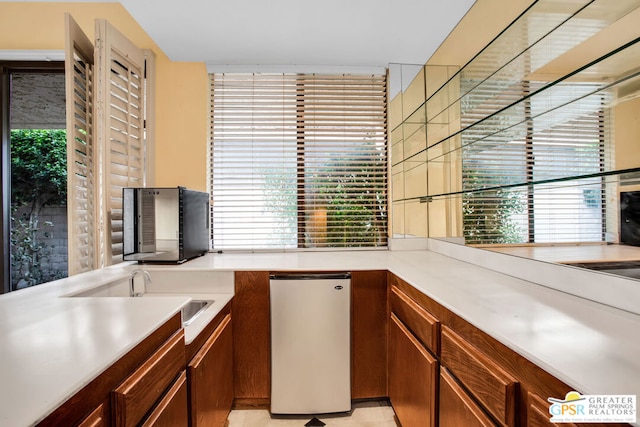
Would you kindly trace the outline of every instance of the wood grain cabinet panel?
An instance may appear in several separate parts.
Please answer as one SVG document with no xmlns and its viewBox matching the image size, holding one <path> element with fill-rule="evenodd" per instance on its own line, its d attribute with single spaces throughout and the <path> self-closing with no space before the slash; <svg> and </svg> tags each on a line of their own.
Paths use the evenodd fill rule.
<svg viewBox="0 0 640 427">
<path fill-rule="evenodd" d="M 270 369 L 270 309 L 269 272 L 264 271 L 259 272 L 237 271 L 235 275 L 235 291 L 232 308 L 234 318 L 233 333 L 233 362 L 235 402 L 237 406 L 268 406 L 270 397 L 271 378 Z"/>
<path fill-rule="evenodd" d="M 391 320 L 389 326 L 389 397 L 397 417 L 403 427 L 436 427 L 436 409 L 438 362 L 398 319 L 395 315 L 391 315 Z"/>
<path fill-rule="evenodd" d="M 392 285 L 390 295 L 390 304 L 391 310 L 423 344 L 435 354 L 439 354 L 439 338 L 440 324 L 437 319 L 398 288 Z"/>
<path fill-rule="evenodd" d="M 352 399 L 376 398 L 387 396 L 387 344 L 388 322 L 389 316 L 387 306 L 387 271 L 353 271 L 351 280 L 352 298 L 351 297 L 352 311 L 351 319 L 352 327 L 352 362 L 351 366 L 352 384 Z"/>
<path fill-rule="evenodd" d="M 189 427 L 188 409 L 186 371 L 182 372 L 173 384 L 141 426 L 142 427 Z"/>
<path fill-rule="evenodd" d="M 439 427 L 495 427 L 496 425 L 486 413 L 482 409 L 462 388 L 445 368 L 440 368 L 440 383 L 439 387 L 440 391 L 439 404 Z"/>
<path fill-rule="evenodd" d="M 137 425 L 151 409 L 186 365 L 185 356 L 184 330 L 180 329 L 137 369 L 119 386 L 113 391 L 113 403 L 114 425 L 128 427 Z"/>
<path fill-rule="evenodd" d="M 107 422 L 105 414 L 105 408 L 104 404 L 101 404 L 89 415 L 83 420 L 79 423 L 78 427 L 107 427 Z"/>
<path fill-rule="evenodd" d="M 441 361 L 451 372 L 482 404 L 502 425 L 510 427 L 515 426 L 516 420 L 516 401 L 518 389 L 518 381 L 486 356 L 446 326 L 442 326 L 441 339 Z"/>
<path fill-rule="evenodd" d="M 190 398 L 191 427 L 220 427 L 224 426 L 233 403 L 233 353 L 232 346 L 233 342 L 231 316 L 227 314 L 210 337 L 188 365 Z"/>
<path fill-rule="evenodd" d="M 549 404 L 538 396 L 528 391 L 527 396 L 527 418 L 526 427 L 547 427 L 555 425 L 549 421 L 551 416 L 549 413 Z M 563 423 L 562 427 L 573 427 L 576 425 L 572 423 Z"/>
</svg>

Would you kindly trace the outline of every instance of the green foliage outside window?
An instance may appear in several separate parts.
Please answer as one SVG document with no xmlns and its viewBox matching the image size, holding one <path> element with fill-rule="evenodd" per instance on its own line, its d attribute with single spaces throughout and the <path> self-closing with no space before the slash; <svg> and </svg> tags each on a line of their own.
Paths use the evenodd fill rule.
<svg viewBox="0 0 640 427">
<path fill-rule="evenodd" d="M 484 177 L 482 181 L 483 186 L 493 189 L 465 194 L 463 198 L 463 222 L 465 242 L 469 244 L 500 244 L 519 243 L 523 242 L 523 230 L 519 223 L 515 221 L 514 217 L 525 212 L 526 203 L 522 198 L 520 193 L 509 188 L 499 188 L 499 186 L 508 184 L 507 180 L 499 177 L 488 178 Z M 466 171 L 463 179 L 468 188 L 478 188 L 479 173 L 475 171 Z"/>
<path fill-rule="evenodd" d="M 42 265 L 48 255 L 46 239 L 54 225 L 47 221 L 41 221 L 40 214 L 45 206 L 61 206 L 66 204 L 67 184 L 66 145 L 66 129 L 55 130 L 11 130 L 11 197 L 12 219 L 11 242 L 12 246 L 11 255 L 12 277 L 20 279 L 11 285 L 15 288 L 31 286 L 60 277 L 63 273 L 55 273 L 43 274 Z M 19 210 L 20 216 L 14 217 Z"/>
</svg>

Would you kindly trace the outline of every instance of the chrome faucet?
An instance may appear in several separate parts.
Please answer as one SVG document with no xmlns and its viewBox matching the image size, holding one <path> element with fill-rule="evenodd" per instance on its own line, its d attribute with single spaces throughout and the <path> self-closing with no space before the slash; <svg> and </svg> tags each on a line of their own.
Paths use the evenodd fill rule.
<svg viewBox="0 0 640 427">
<path fill-rule="evenodd" d="M 141 269 L 137 269 L 132 271 L 129 279 L 130 285 L 130 297 L 139 297 L 143 295 L 146 291 L 146 287 L 148 282 L 152 282 L 151 276 L 149 272 Z M 140 274 L 143 274 L 144 281 L 143 282 L 143 292 L 135 292 L 135 277 Z"/>
</svg>

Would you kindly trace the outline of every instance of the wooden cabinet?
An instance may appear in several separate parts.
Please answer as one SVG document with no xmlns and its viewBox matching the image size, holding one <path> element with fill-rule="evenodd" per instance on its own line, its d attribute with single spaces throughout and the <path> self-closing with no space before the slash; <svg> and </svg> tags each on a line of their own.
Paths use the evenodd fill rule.
<svg viewBox="0 0 640 427">
<path fill-rule="evenodd" d="M 447 367 L 487 410 L 503 425 L 509 427 L 515 426 L 516 420 L 516 396 L 518 381 L 480 351 L 463 339 L 448 327 L 443 326 L 441 340 L 442 340 L 441 355 L 442 364 Z"/>
<path fill-rule="evenodd" d="M 396 415 L 403 427 L 424 426 L 436 427 L 436 408 L 438 365 L 437 361 L 393 313 L 389 326 L 389 397 L 395 411 Z"/>
<path fill-rule="evenodd" d="M 129 427 L 138 425 L 148 412 L 152 409 L 174 381 L 180 372 L 185 369 L 185 353 L 184 330 L 180 329 L 130 375 L 113 391 L 113 424 L 117 427 Z"/>
<path fill-rule="evenodd" d="M 441 368 L 440 375 L 439 419 L 439 427 L 493 427 L 497 425 L 491 419 L 473 399 L 462 388 L 445 368 Z"/>
<path fill-rule="evenodd" d="M 112 399 L 113 390 L 117 388 L 141 366 L 146 363 L 173 337 L 177 337 L 176 333 L 182 333 L 180 312 L 173 317 L 109 367 L 44 419 L 38 426 L 106 426 L 115 425 L 114 406 Z M 176 375 L 169 379 L 168 385 L 174 380 L 180 370 L 184 369 L 184 341 L 182 341 L 182 367 L 175 371 Z M 161 396 L 164 390 L 156 395 Z M 179 344 L 176 348 L 180 348 Z"/>
<path fill-rule="evenodd" d="M 388 396 L 387 387 L 387 338 L 389 314 L 387 304 L 387 271 L 352 271 L 351 286 L 352 294 L 351 298 L 352 310 L 351 318 L 352 328 L 352 361 L 351 366 L 352 388 L 352 399 L 360 399 L 384 397 Z"/>
<path fill-rule="evenodd" d="M 434 335 L 439 336 L 439 351 L 433 351 L 440 363 L 438 417 L 438 425 L 443 427 L 490 426 L 496 425 L 501 426 L 541 427 L 554 425 L 550 421 L 548 397 L 563 398 L 572 388 L 429 297 L 390 272 L 389 278 L 391 311 L 399 317 L 410 332 L 425 345 L 435 345 Z M 599 424 L 579 423 L 581 427 L 595 427 Z M 611 426 L 628 426 L 628 424 L 607 424 Z M 390 369 L 390 385 L 393 380 Z"/>
<path fill-rule="evenodd" d="M 189 425 L 187 394 L 187 388 L 186 371 L 182 371 L 179 376 L 173 384 L 141 426 L 144 427 L 176 427 Z"/>
<path fill-rule="evenodd" d="M 271 382 L 270 361 L 270 311 L 269 272 L 248 272 L 240 271 L 235 273 L 235 292 L 232 309 L 234 314 L 233 341 L 234 394 L 236 407 L 269 407 Z M 352 399 L 387 397 L 387 329 L 388 319 L 387 296 L 387 270 L 352 272 L 351 286 L 352 313 L 351 317 L 352 329 Z"/>
<path fill-rule="evenodd" d="M 231 314 L 227 314 L 188 365 L 191 427 L 211 427 L 224 426 L 233 403 L 233 343 Z"/>
<path fill-rule="evenodd" d="M 232 305 L 232 310 L 234 318 L 233 334 L 233 369 L 235 405 L 240 406 L 246 406 L 269 407 L 271 381 L 270 370 L 270 317 L 269 272 L 248 272 L 240 271 L 235 273 L 235 292 Z"/>
<path fill-rule="evenodd" d="M 388 385 L 389 397 L 398 418 L 404 427 L 417 426 L 437 426 L 438 367 L 437 354 L 439 346 L 439 321 L 396 286 L 392 285 L 389 289 L 389 303 L 391 315 L 389 325 L 389 346 Z"/>
</svg>

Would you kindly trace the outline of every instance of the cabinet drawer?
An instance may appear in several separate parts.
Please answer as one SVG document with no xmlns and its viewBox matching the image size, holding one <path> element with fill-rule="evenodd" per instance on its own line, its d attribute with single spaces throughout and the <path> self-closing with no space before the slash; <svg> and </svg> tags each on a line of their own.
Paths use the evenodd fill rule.
<svg viewBox="0 0 640 427">
<path fill-rule="evenodd" d="M 390 302 L 391 310 L 425 346 L 431 350 L 434 354 L 439 354 L 439 334 L 440 324 L 438 320 L 399 289 L 393 285 L 390 294 Z"/>
<path fill-rule="evenodd" d="M 104 404 L 100 404 L 94 411 L 83 420 L 79 423 L 78 427 L 102 427 L 107 425 L 105 418 L 105 413 Z"/>
<path fill-rule="evenodd" d="M 549 421 L 551 416 L 549 413 L 549 408 L 550 404 L 537 395 L 529 392 L 527 394 L 527 420 L 526 427 L 548 427 L 558 425 Z M 572 423 L 563 423 L 562 427 L 576 427 L 576 424 Z"/>
<path fill-rule="evenodd" d="M 440 373 L 439 423 L 439 427 L 495 427 L 495 423 L 491 419 L 460 386 L 446 369 L 441 368 Z"/>
<path fill-rule="evenodd" d="M 179 372 L 185 368 L 185 354 L 184 331 L 181 329 L 170 338 L 137 369 L 113 392 L 113 409 L 115 426 L 136 426 L 144 416 L 154 405 L 177 376 Z"/>
<path fill-rule="evenodd" d="M 516 396 L 518 384 L 516 380 L 476 348 L 463 339 L 445 325 L 442 329 L 441 346 L 441 356 L 442 362 L 451 372 L 500 423 L 505 426 L 514 426 L 516 418 Z"/>
<path fill-rule="evenodd" d="M 189 422 L 188 415 L 187 390 L 186 370 L 182 372 L 149 416 L 140 427 L 188 427 Z"/>
</svg>

